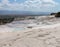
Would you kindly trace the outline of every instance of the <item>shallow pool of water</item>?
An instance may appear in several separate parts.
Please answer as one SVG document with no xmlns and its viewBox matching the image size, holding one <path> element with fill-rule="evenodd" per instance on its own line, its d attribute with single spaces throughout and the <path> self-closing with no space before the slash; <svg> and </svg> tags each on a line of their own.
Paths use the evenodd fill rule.
<svg viewBox="0 0 60 47">
<path fill-rule="evenodd" d="M 21 31 L 26 29 L 24 28 L 14 28 L 13 32 L 14 30 L 14 32 L 17 31 Z"/>
</svg>

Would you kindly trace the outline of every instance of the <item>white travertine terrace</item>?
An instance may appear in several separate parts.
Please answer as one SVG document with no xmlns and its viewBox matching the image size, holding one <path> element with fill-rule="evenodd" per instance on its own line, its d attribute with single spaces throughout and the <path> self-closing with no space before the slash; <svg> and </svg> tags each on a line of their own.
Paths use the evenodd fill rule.
<svg viewBox="0 0 60 47">
<path fill-rule="evenodd" d="M 7 25 L 4 25 L 4 26 L 0 26 L 0 47 L 60 47 L 60 22 L 57 22 L 59 19 L 55 19 L 55 22 L 57 22 L 57 23 L 55 23 L 53 22 L 54 24 L 51 24 L 51 25 L 44 25 L 42 24 L 42 26 L 36 26 L 34 25 L 34 27 L 33 28 L 27 29 L 26 30 L 19 30 L 14 32 L 10 28 L 5 28 L 6 26 L 8 27 Z M 9 32 L 1 32 L 2 30 L 7 31 L 8 30 Z M 11 33 L 10 31 L 12 31 Z M 17 25 L 15 26 L 16 27 Z M 56 20 L 58 20 L 56 21 Z M 3 29 L 1 30 L 1 29 Z M 49 18 L 48 18 L 49 19 Z M 31 24 L 31 23 L 30 23 Z M 5 27 L 4 26 L 5 26 Z M 4 28 L 5 28 L 5 29 Z M 10 30 L 10 31 L 9 30 Z"/>
</svg>

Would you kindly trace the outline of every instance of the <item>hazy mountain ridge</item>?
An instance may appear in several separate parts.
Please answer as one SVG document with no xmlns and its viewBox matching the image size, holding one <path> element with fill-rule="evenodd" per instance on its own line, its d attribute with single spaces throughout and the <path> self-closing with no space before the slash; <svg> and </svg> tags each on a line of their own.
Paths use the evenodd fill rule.
<svg viewBox="0 0 60 47">
<path fill-rule="evenodd" d="M 4 10 L 0 10 L 0 15 L 11 15 L 9 14 L 14 15 L 46 15 L 51 13 L 49 12 L 38 12 L 26 11 L 12 11 Z"/>
</svg>

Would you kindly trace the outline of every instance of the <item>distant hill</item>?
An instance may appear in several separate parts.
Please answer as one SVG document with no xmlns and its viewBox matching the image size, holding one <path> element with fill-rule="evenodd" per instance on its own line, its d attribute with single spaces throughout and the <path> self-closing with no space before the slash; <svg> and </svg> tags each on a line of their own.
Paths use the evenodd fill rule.
<svg viewBox="0 0 60 47">
<path fill-rule="evenodd" d="M 0 15 L 47 15 L 51 13 L 49 12 L 38 12 L 26 11 L 12 11 L 4 10 L 0 10 Z"/>
</svg>

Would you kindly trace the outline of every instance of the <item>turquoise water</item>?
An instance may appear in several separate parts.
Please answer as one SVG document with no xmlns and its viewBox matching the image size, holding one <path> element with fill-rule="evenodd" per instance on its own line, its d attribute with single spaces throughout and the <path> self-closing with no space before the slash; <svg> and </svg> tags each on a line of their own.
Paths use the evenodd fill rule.
<svg viewBox="0 0 60 47">
<path fill-rule="evenodd" d="M 21 31 L 26 29 L 24 28 L 14 28 L 14 32 L 17 31 Z"/>
</svg>

